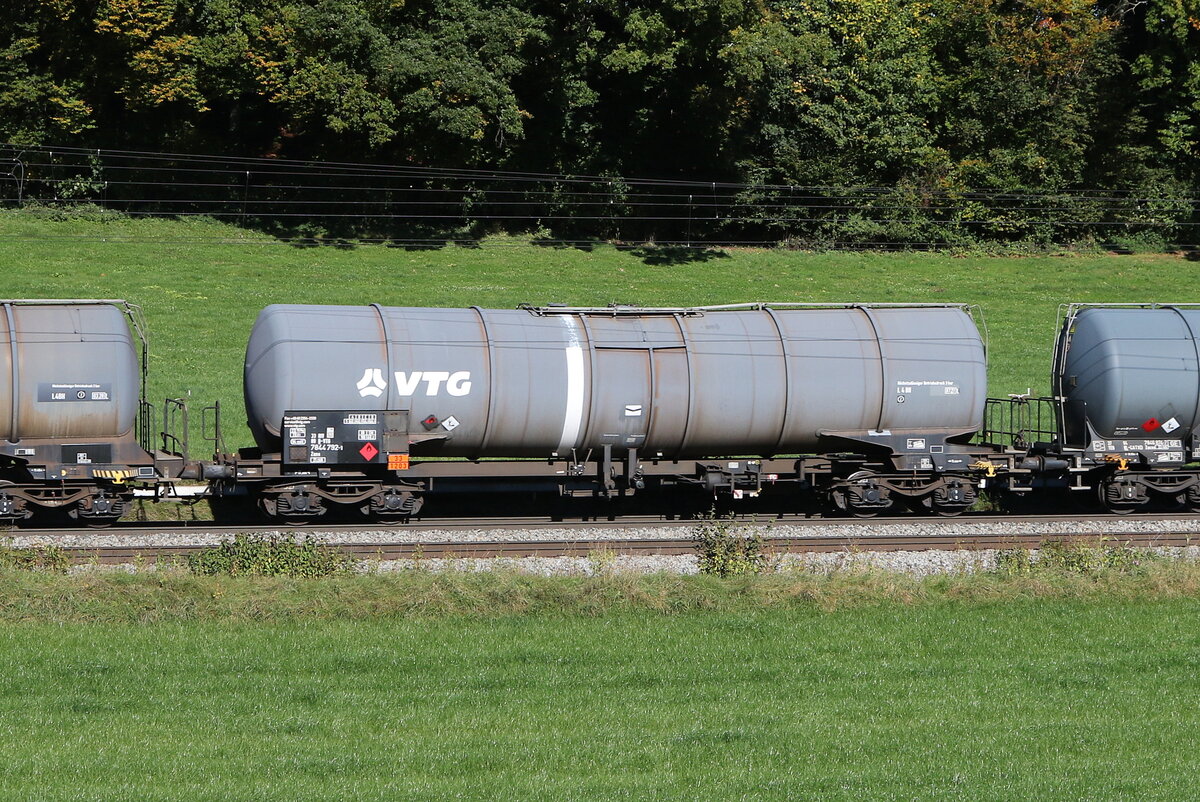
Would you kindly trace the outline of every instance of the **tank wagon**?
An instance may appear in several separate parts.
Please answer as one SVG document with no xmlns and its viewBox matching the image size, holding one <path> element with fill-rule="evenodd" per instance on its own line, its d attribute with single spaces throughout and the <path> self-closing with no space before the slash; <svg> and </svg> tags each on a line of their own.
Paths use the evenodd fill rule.
<svg viewBox="0 0 1200 802">
<path fill-rule="evenodd" d="M 771 491 L 818 490 L 844 510 L 867 516 L 901 503 L 945 513 L 959 512 L 975 501 L 982 474 L 971 468 L 988 455 L 969 443 L 982 424 L 986 392 L 985 348 L 969 308 L 961 305 L 748 305 L 675 309 L 526 307 L 513 310 L 277 305 L 263 309 L 250 335 L 245 364 L 245 405 L 257 447 L 206 473 L 234 487 L 253 486 L 268 514 L 292 519 L 321 515 L 332 505 L 355 505 L 382 518 L 414 515 L 426 496 L 458 492 L 541 493 L 614 499 L 653 489 L 691 487 L 741 498 Z"/>
<path fill-rule="evenodd" d="M 1114 512 L 1129 513 L 1158 502 L 1200 510 L 1200 470 L 1187 466 L 1200 460 L 1200 342 L 1200 307 L 1193 305 L 1131 304 L 1066 304 L 1062 308 L 1052 364 L 1051 385 L 1055 394 L 1050 398 L 989 400 L 988 427 L 982 439 L 1028 454 L 1022 462 L 1033 471 L 1007 473 L 998 484 L 1018 495 L 1055 484 L 1083 494 L 1094 493 L 1102 505 Z M 995 425 L 998 417 L 1007 423 Z"/>
<path fill-rule="evenodd" d="M 142 411 L 146 340 L 139 307 L 117 300 L 8 300 L 0 304 L 0 521 L 17 521 L 31 516 L 35 510 L 60 510 L 80 520 L 96 524 L 113 522 L 124 512 L 138 482 L 155 482 L 161 475 L 154 456 L 140 443 L 138 428 Z"/>
</svg>

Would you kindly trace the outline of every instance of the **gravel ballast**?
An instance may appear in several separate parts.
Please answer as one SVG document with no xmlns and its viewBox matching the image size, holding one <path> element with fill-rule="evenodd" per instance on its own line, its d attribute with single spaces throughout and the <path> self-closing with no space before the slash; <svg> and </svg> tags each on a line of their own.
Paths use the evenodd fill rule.
<svg viewBox="0 0 1200 802">
<path fill-rule="evenodd" d="M 1042 535 L 1048 537 L 1195 533 L 1200 542 L 1200 520 L 1183 518 L 1137 520 L 1108 518 L 1087 520 L 1007 521 L 934 520 L 877 523 L 737 524 L 736 529 L 747 534 L 756 532 L 765 538 L 809 537 L 852 538 L 854 547 L 836 552 L 772 554 L 769 567 L 779 571 L 830 572 L 867 569 L 893 571 L 915 576 L 994 570 L 998 553 L 996 549 L 871 550 L 871 538 L 929 537 L 956 538 L 1002 535 Z M 287 529 L 255 532 L 261 536 L 299 539 L 313 538 L 332 545 L 433 543 L 544 542 L 612 541 L 642 539 L 687 541 L 694 535 L 695 525 L 668 527 L 575 527 L 519 529 L 432 529 L 380 528 L 356 530 Z M 366 572 L 388 573 L 406 570 L 459 571 L 513 570 L 543 575 L 593 575 L 604 572 L 697 574 L 697 558 L 693 555 L 620 555 L 601 549 L 587 557 L 434 558 L 362 561 L 359 568 Z M 105 548 L 144 548 L 216 545 L 233 537 L 228 531 L 206 531 L 198 530 L 177 534 L 115 534 L 100 532 L 83 532 L 57 535 L 17 533 L 6 540 L 9 547 L 20 548 L 53 545 L 76 549 Z M 1164 556 L 1200 561 L 1200 546 L 1154 548 Z M 96 566 L 76 566 L 74 570 L 90 570 Z"/>
<path fill-rule="evenodd" d="M 737 530 L 769 539 L 809 537 L 854 538 L 860 549 L 869 551 L 871 537 L 954 537 L 966 540 L 977 536 L 1010 535 L 1042 535 L 1047 537 L 1146 534 L 1195 534 L 1200 541 L 1200 518 L 1154 519 L 1107 518 L 1093 519 L 1055 519 L 1043 521 L 1017 521 L 925 520 L 905 522 L 735 524 Z M 331 544 L 380 544 L 486 542 L 566 542 L 646 539 L 651 540 L 677 539 L 685 542 L 694 536 L 697 523 L 667 527 L 635 526 L 589 526 L 545 528 L 416 529 L 402 527 L 322 530 L 319 525 L 304 529 L 254 530 L 256 536 L 287 538 L 312 538 Z M 19 529 L 3 540 L 13 548 L 55 545 L 67 548 L 112 548 L 214 545 L 234 537 L 227 531 L 207 531 L 200 525 L 183 533 L 161 534 L 115 534 L 102 531 L 59 534 L 22 534 Z"/>
<path fill-rule="evenodd" d="M 603 573 L 624 573 L 649 574 L 661 572 L 688 575 L 699 573 L 698 557 L 690 555 L 619 555 L 601 557 L 542 557 L 477 559 L 471 558 L 443 559 L 364 561 L 364 572 L 391 573 L 408 570 L 453 571 L 476 572 L 494 570 L 509 570 L 545 576 L 592 576 Z M 916 577 L 950 574 L 968 574 L 996 570 L 999 551 L 994 549 L 960 550 L 882 551 L 854 551 L 780 555 L 768 564 L 768 570 L 781 573 L 802 572 L 824 574 L 873 570 L 898 573 Z M 1200 560 L 1200 546 L 1136 549 L 1168 558 L 1195 561 Z"/>
</svg>

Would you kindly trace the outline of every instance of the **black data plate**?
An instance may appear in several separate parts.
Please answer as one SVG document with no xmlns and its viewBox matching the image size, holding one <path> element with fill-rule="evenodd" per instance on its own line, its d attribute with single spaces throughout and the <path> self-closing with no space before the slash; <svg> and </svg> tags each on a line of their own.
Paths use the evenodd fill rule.
<svg viewBox="0 0 1200 802">
<path fill-rule="evenodd" d="M 386 464 L 388 453 L 407 453 L 406 421 L 408 411 L 288 411 L 284 416 L 281 429 L 284 462 L 288 464 L 321 465 L 356 464 Z"/>
</svg>

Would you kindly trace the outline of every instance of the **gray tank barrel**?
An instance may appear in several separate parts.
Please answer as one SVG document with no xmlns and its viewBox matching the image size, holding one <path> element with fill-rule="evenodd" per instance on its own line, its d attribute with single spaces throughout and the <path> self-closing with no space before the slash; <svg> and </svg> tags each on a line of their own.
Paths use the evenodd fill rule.
<svg viewBox="0 0 1200 802">
<path fill-rule="evenodd" d="M 679 458 L 718 455 L 764 455 L 812 452 L 822 433 L 921 430 L 972 432 L 980 427 L 986 394 L 985 351 L 974 321 L 962 306 L 774 306 L 755 304 L 733 309 L 523 309 L 511 310 L 275 305 L 259 314 L 248 344 L 245 371 L 246 406 L 255 440 L 267 452 L 286 447 L 279 425 L 288 410 L 408 410 L 408 430 L 417 434 L 412 453 L 464 457 L 579 456 L 608 447 L 617 452 L 635 448 L 645 457 Z"/>
</svg>

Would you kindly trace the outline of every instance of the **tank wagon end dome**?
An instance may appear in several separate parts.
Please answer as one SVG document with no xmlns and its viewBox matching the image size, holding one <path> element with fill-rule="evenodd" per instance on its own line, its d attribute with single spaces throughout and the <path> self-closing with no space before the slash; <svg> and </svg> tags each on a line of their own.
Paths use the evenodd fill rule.
<svg viewBox="0 0 1200 802">
<path fill-rule="evenodd" d="M 13 299 L 0 302 L 0 440 L 15 442 L 25 439 L 117 439 L 130 433 L 134 427 L 140 399 L 140 374 L 137 349 L 130 324 L 145 338 L 139 307 L 121 300 L 39 299 Z"/>
<path fill-rule="evenodd" d="M 1200 421 L 1200 353 L 1196 337 L 1200 332 L 1200 306 L 1193 304 L 1069 304 L 1057 340 L 1052 385 L 1063 400 L 1065 433 L 1070 444 L 1080 445 L 1091 436 L 1102 438 L 1189 438 Z"/>
</svg>

